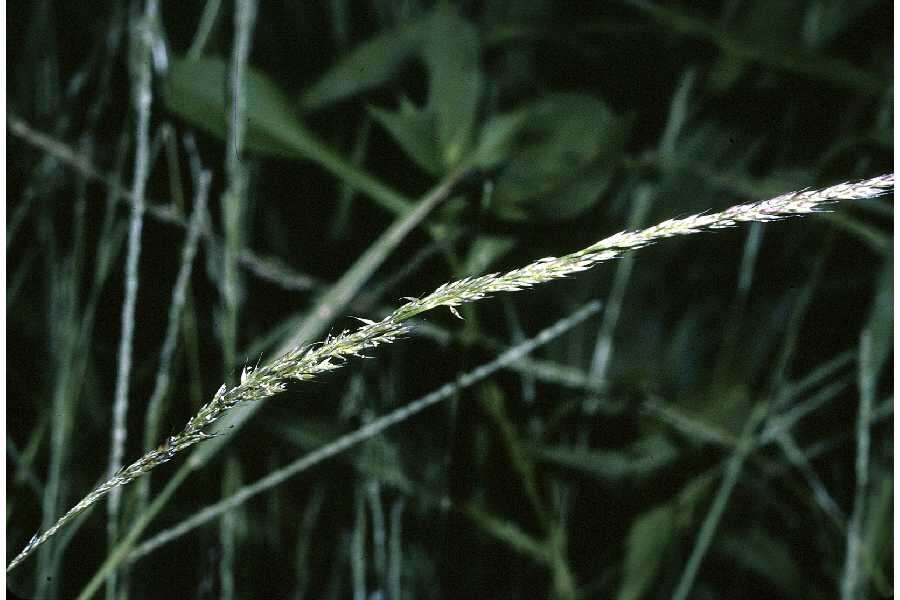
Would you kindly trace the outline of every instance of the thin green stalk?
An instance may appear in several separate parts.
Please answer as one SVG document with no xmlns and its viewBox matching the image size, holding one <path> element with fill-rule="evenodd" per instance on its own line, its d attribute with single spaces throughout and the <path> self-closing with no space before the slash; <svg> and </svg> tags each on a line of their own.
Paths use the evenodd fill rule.
<svg viewBox="0 0 900 600">
<path fill-rule="evenodd" d="M 7 454 L 15 469 L 15 484 L 17 487 L 25 483 L 30 487 L 35 496 L 42 497 L 44 484 L 38 479 L 31 467 L 31 462 L 30 458 L 26 458 L 25 453 L 19 450 L 12 438 L 7 433 L 6 440 L 6 444 Z M 42 424 L 33 433 L 32 440 L 41 437 L 45 428 Z"/>
<path fill-rule="evenodd" d="M 852 364 L 856 358 L 854 350 L 847 350 L 837 355 L 833 358 L 820 365 L 811 371 L 799 381 L 783 386 L 783 390 L 784 400 L 779 399 L 779 403 L 784 402 L 788 402 L 792 399 L 806 393 L 842 369 Z"/>
<path fill-rule="evenodd" d="M 350 548 L 350 559 L 353 587 L 353 600 L 366 600 L 367 596 L 366 589 L 366 563 L 365 559 L 366 545 L 366 535 L 367 523 L 365 507 L 365 497 L 362 489 L 357 485 L 355 496 L 355 521 Z"/>
<path fill-rule="evenodd" d="M 740 327 L 746 313 L 746 308 L 750 290 L 754 276 L 755 266 L 764 231 L 763 226 L 758 223 L 750 224 L 744 246 L 739 269 L 739 277 L 736 293 L 723 328 L 722 343 L 714 369 L 713 381 L 718 381 L 722 379 L 725 370 L 731 367 L 744 337 L 740 335 Z"/>
<path fill-rule="evenodd" d="M 813 498 L 824 514 L 828 515 L 841 530 L 845 530 L 847 521 L 846 517 L 821 480 L 815 472 L 806 456 L 796 443 L 790 432 L 783 429 L 776 434 L 776 441 L 792 465 L 802 474 L 813 494 Z"/>
<path fill-rule="evenodd" d="M 64 491 L 62 479 L 69 455 L 68 441 L 72 433 L 82 384 L 83 367 L 86 353 L 77 351 L 84 345 L 84 333 L 92 321 L 91 300 L 82 313 L 77 290 L 84 272 L 85 241 L 86 183 L 81 177 L 76 184 L 77 193 L 72 212 L 72 249 L 60 264 L 56 261 L 55 243 L 47 243 L 49 272 L 54 273 L 49 285 L 51 297 L 51 355 L 55 364 L 54 405 L 51 433 L 49 470 L 46 489 L 43 495 L 44 523 L 52 523 L 52 514 L 57 513 Z M 64 544 L 58 543 L 55 548 L 48 548 L 39 558 L 36 591 L 40 597 L 55 598 L 58 592 L 58 569 Z M 85 133 L 80 144 L 82 153 L 87 155 L 91 148 L 91 137 Z M 52 229 L 50 218 L 46 216 L 48 230 Z"/>
<path fill-rule="evenodd" d="M 840 589 L 842 600 L 853 600 L 864 597 L 866 588 L 864 576 L 863 556 L 866 550 L 863 546 L 862 531 L 866 515 L 866 500 L 868 492 L 870 437 L 870 424 L 876 386 L 876 368 L 873 364 L 873 343 L 871 330 L 865 329 L 861 335 L 859 353 L 859 410 L 856 429 L 856 453 L 855 470 L 856 478 L 853 509 L 846 536 L 846 554 Z"/>
<path fill-rule="evenodd" d="M 134 199 L 132 192 L 124 187 L 115 179 L 104 174 L 86 157 L 81 155 L 65 144 L 49 135 L 34 129 L 13 113 L 7 113 L 7 125 L 11 133 L 28 144 L 43 151 L 62 163 L 72 168 L 85 177 L 102 183 L 116 198 L 133 203 Z M 247 248 L 241 248 L 238 259 L 242 266 L 261 278 L 289 290 L 303 291 L 315 288 L 320 283 L 307 275 L 296 272 L 275 258 L 258 255 Z M 160 222 L 186 228 L 189 223 L 167 204 L 156 202 L 145 205 L 145 214 Z M 204 235 L 206 240 L 218 247 L 223 243 L 210 230 L 205 230 Z"/>
<path fill-rule="evenodd" d="M 375 573 L 377 578 L 377 584 L 380 589 L 385 589 L 386 585 L 385 577 L 387 560 L 385 524 L 384 513 L 379 482 L 375 478 L 365 482 L 365 493 L 370 512 L 372 527 L 372 553 Z"/>
<path fill-rule="evenodd" d="M 203 404 L 202 378 L 199 355 L 195 308 L 192 298 L 190 280 L 185 287 L 183 306 L 180 310 L 181 331 L 184 345 L 185 360 L 188 366 L 189 395 L 190 405 L 196 409 Z M 170 195 L 178 214 L 185 214 L 186 210 L 178 147 L 178 139 L 174 126 L 164 124 L 160 130 L 165 133 L 165 153 L 168 167 Z M 195 191 L 199 188 L 201 179 L 205 171 L 197 153 L 193 137 L 190 133 L 186 133 L 184 144 L 188 153 L 189 163 Z M 200 232 L 208 234 L 210 231 L 208 227 L 201 227 Z M 187 237 L 191 236 L 191 225 L 189 221 Z M 209 222 L 204 215 L 203 224 Z"/>
<path fill-rule="evenodd" d="M 200 510 L 188 519 L 145 542 L 131 553 L 129 560 L 134 561 L 205 523 L 238 506 L 255 496 L 328 459 L 403 422 L 426 409 L 455 396 L 462 390 L 483 380 L 499 370 L 507 367 L 539 347 L 551 341 L 597 312 L 600 303 L 591 302 L 532 338 L 511 348 L 492 361 L 460 376 L 456 381 L 443 385 L 436 390 L 408 404 L 370 422 L 360 428 L 321 447 L 280 469 L 245 487 L 230 497 Z"/>
<path fill-rule="evenodd" d="M 505 544 L 511 549 L 519 554 L 528 557 L 537 563 L 546 566 L 550 565 L 551 557 L 545 544 L 524 531 L 512 522 L 501 519 L 470 502 L 461 509 L 463 514 L 470 519 L 487 534 Z"/>
<path fill-rule="evenodd" d="M 814 292 L 822 279 L 830 242 L 832 238 L 828 237 L 826 247 L 814 260 L 810 275 L 806 283 L 799 292 L 786 322 L 783 345 L 770 372 L 768 385 L 771 396 L 775 398 L 775 408 L 780 408 L 784 398 L 783 390 L 787 387 L 791 363 L 795 353 L 803 322 L 814 297 Z"/>
<path fill-rule="evenodd" d="M 589 375 L 592 380 L 605 380 L 612 354 L 613 338 L 618 321 L 634 262 L 634 256 L 626 256 L 619 264 L 615 273 L 613 285 L 603 315 L 603 319 L 596 342 Z M 628 226 L 635 229 L 642 226 L 650 207 L 653 194 L 652 188 L 642 187 L 635 192 L 635 199 L 629 217 Z"/>
<path fill-rule="evenodd" d="M 181 432 L 168 438 L 156 449 L 146 454 L 90 493 L 48 530 L 33 537 L 27 546 L 6 568 L 9 572 L 69 520 L 104 496 L 112 489 L 129 483 L 143 474 L 167 462 L 186 449 L 218 435 L 206 430 L 237 406 L 251 406 L 284 390 L 288 380 L 307 381 L 344 365 L 348 360 L 380 345 L 394 342 L 408 332 L 405 322 L 420 314 L 443 306 L 454 312 L 457 306 L 477 301 L 496 293 L 517 291 L 574 274 L 620 256 L 626 252 L 645 247 L 665 238 L 687 235 L 736 226 L 740 222 L 771 221 L 818 212 L 838 200 L 873 197 L 885 194 L 893 188 L 894 176 L 889 174 L 867 180 L 840 184 L 826 188 L 789 193 L 769 200 L 736 206 L 721 212 L 668 220 L 640 231 L 623 231 L 582 250 L 560 257 L 549 257 L 503 274 L 490 274 L 445 284 L 424 298 L 413 298 L 380 321 L 361 319 L 364 325 L 355 330 L 328 337 L 317 345 L 292 349 L 268 364 L 259 368 L 245 367 L 238 385 L 230 388 L 223 384 L 209 402 L 189 421 Z M 204 462 L 203 453 L 194 453 L 187 464 L 194 465 Z"/>
<path fill-rule="evenodd" d="M 294 571 L 297 582 L 296 583 L 294 596 L 295 600 L 302 600 L 305 595 L 312 574 L 309 567 L 309 558 L 314 539 L 314 528 L 319 519 L 326 494 L 321 486 L 315 486 L 304 510 L 297 537 L 297 544 L 295 550 Z"/>
<path fill-rule="evenodd" d="M 239 531 L 239 513 L 229 513 L 220 520 L 219 539 L 222 555 L 219 561 L 220 600 L 233 600 L 236 596 L 236 586 L 235 569 Z M 241 487 L 241 474 L 239 462 L 231 456 L 226 464 L 221 493 L 225 498 Z"/>
<path fill-rule="evenodd" d="M 129 381 L 131 373 L 132 345 L 138 286 L 138 264 L 140 255 L 146 185 L 149 172 L 149 125 L 152 99 L 151 48 L 153 41 L 153 24 L 158 17 L 158 0 L 146 0 L 144 12 L 133 32 L 134 56 L 133 87 L 132 92 L 136 118 L 136 150 L 132 196 L 134 200 L 129 227 L 129 239 L 125 271 L 125 296 L 121 316 L 121 331 L 111 434 L 111 446 L 108 473 L 112 476 L 122 467 L 127 431 L 126 417 L 128 408 Z M 110 490 L 107 529 L 110 548 L 114 544 L 118 536 L 121 489 L 115 488 Z M 116 581 L 112 575 L 108 582 L 107 595 L 110 600 L 115 599 Z"/>
<path fill-rule="evenodd" d="M 187 54 L 188 59 L 196 59 L 201 57 L 205 48 L 208 39 L 217 18 L 221 4 L 221 0 L 207 0 L 196 31 Z"/>
<path fill-rule="evenodd" d="M 850 382 L 846 379 L 842 379 L 826 386 L 802 402 L 793 404 L 792 408 L 770 418 L 759 439 L 760 444 L 765 444 L 777 438 L 780 433 L 790 430 L 803 417 L 814 412 L 836 397 L 850 386 Z M 798 396 L 792 395 L 793 399 Z"/>
<path fill-rule="evenodd" d="M 712 504 L 702 525 L 693 549 L 677 586 L 672 596 L 673 600 L 686 600 L 690 593 L 701 564 L 711 543 L 732 492 L 738 480 L 745 460 L 753 448 L 754 432 L 765 416 L 765 404 L 760 404 L 749 418 L 737 448 L 727 464 L 723 478 Z"/>
<path fill-rule="evenodd" d="M 104 562 L 85 587 L 80 593 L 76 600 L 87 600 L 93 596 L 102 584 L 107 575 L 113 572 L 115 567 L 125 559 L 127 553 L 137 540 L 139 536 L 165 505 L 186 477 L 190 474 L 190 470 L 180 470 L 175 472 L 164 488 L 154 499 L 144 512 L 139 515 L 131 525 L 131 529 L 125 534 L 119 543 L 107 556 Z"/>
<path fill-rule="evenodd" d="M 282 344 L 282 351 L 307 343 L 321 334 L 359 292 L 377 268 L 382 265 L 392 250 L 440 204 L 447 198 L 458 180 L 463 175 L 460 170 L 449 175 L 410 210 L 396 220 L 360 257 L 356 262 L 326 294 L 319 299 L 311 313 L 291 339 Z"/>
<path fill-rule="evenodd" d="M 14 240 L 19 227 L 25 219 L 35 201 L 38 196 L 32 189 L 26 189 L 23 194 L 23 198 L 15 209 L 9 216 L 7 220 L 5 245 L 7 253 Z"/>
<path fill-rule="evenodd" d="M 648 14 L 662 24 L 679 33 L 707 41 L 718 47 L 722 52 L 741 60 L 757 62 L 763 65 L 784 71 L 818 79 L 859 92 L 876 96 L 882 94 L 889 85 L 887 80 L 875 74 L 857 68 L 845 60 L 827 58 L 803 52 L 776 50 L 750 43 L 701 19 L 693 17 L 686 13 L 644 0 L 624 0 L 629 4 Z"/>
<path fill-rule="evenodd" d="M 356 190 L 348 185 L 342 184 L 338 192 L 337 207 L 330 232 L 332 238 L 339 239 L 344 237 Z M 366 154 L 371 126 L 371 118 L 367 115 L 357 133 L 353 145 L 350 160 L 353 164 L 358 166 L 362 164 Z"/>
<path fill-rule="evenodd" d="M 319 306 L 329 307 L 331 311 L 335 311 L 334 301 L 347 302 L 354 295 L 349 291 L 353 288 L 360 289 L 392 249 L 436 206 L 449 194 L 457 175 L 453 175 L 441 183 L 404 217 L 397 220 L 335 285 L 320 301 Z M 206 462 L 226 444 L 228 438 L 208 436 L 209 442 L 199 447 L 179 469 L 176 480 L 183 481 L 190 472 L 202 468 Z M 220 423 L 221 430 L 227 429 L 232 433 L 243 425 L 263 405 L 262 401 L 246 405 L 245 410 L 226 414 Z M 320 312 L 315 308 L 301 325 L 299 330 L 312 337 L 319 335 L 330 323 L 322 319 Z M 120 546 L 129 545 L 128 539 L 136 539 L 151 521 L 143 520 L 133 525 Z M 289 351 L 293 346 L 288 343 L 282 344 L 279 354 Z M 116 556 L 123 556 L 116 548 Z M 306 341 L 311 338 L 301 338 Z"/>
<path fill-rule="evenodd" d="M 402 536 L 402 517 L 405 506 L 405 500 L 401 498 L 394 502 L 391 508 L 390 519 L 389 559 L 387 570 L 387 583 L 388 597 L 395 600 L 401 600 L 402 594 L 401 578 L 403 561 Z"/>
<path fill-rule="evenodd" d="M 321 141 L 309 134 L 306 138 L 297 144 L 302 150 L 302 156 L 314 162 L 335 176 L 351 189 L 362 192 L 387 211 L 399 216 L 407 213 L 413 204 L 410 200 L 358 167 Z"/>
<path fill-rule="evenodd" d="M 255 0 L 235 0 L 236 7 L 234 21 L 235 35 L 228 81 L 228 136 L 226 145 L 225 168 L 228 184 L 222 199 L 222 219 L 225 239 L 223 262 L 221 335 L 222 339 L 224 371 L 228 380 L 236 364 L 237 337 L 241 290 L 238 274 L 238 260 L 242 243 L 242 224 L 248 186 L 247 170 L 242 160 L 245 132 L 245 95 L 243 87 L 244 76 L 250 51 L 251 34 L 256 14 Z"/>
<path fill-rule="evenodd" d="M 204 171 L 196 179 L 197 188 L 188 236 L 182 251 L 181 264 L 172 293 L 172 299 L 169 305 L 168 321 L 153 390 L 147 404 L 144 435 L 144 447 L 148 450 L 152 449 L 159 435 L 164 400 L 169 391 L 170 376 L 179 328 L 186 301 L 188 285 L 202 227 L 206 214 L 206 206 L 211 175 Z M 138 511 L 145 506 L 149 492 L 149 478 L 141 480 L 137 494 Z"/>
</svg>

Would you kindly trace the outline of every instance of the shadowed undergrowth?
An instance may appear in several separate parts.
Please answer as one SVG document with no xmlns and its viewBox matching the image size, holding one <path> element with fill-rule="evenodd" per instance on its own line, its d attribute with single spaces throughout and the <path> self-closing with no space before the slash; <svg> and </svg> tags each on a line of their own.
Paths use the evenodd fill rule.
<svg viewBox="0 0 900 600">
<path fill-rule="evenodd" d="M 7 504 L 8 588 L 23 597 L 388 597 L 733 598 L 886 597 L 892 594 L 892 260 L 893 175 L 893 157 L 889 2 L 712 2 L 680 6 L 630 0 L 577 10 L 564 3 L 316 3 L 285 6 L 241 0 L 184 6 L 147 1 L 88 7 L 41 2 L 11 17 L 8 135 L 7 284 L 8 367 Z"/>
</svg>

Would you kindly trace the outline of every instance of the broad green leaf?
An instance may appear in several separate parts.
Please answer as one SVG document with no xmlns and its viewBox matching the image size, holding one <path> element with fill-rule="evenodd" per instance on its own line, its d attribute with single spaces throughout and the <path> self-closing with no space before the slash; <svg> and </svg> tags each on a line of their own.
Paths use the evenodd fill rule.
<svg viewBox="0 0 900 600">
<path fill-rule="evenodd" d="M 304 111 L 313 111 L 348 97 L 378 86 L 389 80 L 419 51 L 430 21 L 426 18 L 384 32 L 358 46 L 338 62 L 315 84 L 302 95 L 301 106 Z"/>
<path fill-rule="evenodd" d="M 648 590 L 652 588 L 659 567 L 670 545 L 676 530 L 675 511 L 671 504 L 664 504 L 644 513 L 634 521 L 627 536 L 623 578 L 616 595 L 617 600 L 637 600 L 645 595 Z"/>
<path fill-rule="evenodd" d="M 271 80 L 256 69 L 248 68 L 244 84 L 246 104 L 246 148 L 251 151 L 270 155 L 305 158 L 317 152 L 319 145 L 295 116 L 287 98 Z M 177 58 L 172 60 L 166 81 L 164 97 L 167 108 L 191 123 L 224 140 L 227 134 L 227 105 L 226 100 L 227 78 L 226 64 L 221 58 L 206 57 L 195 60 Z"/>
<path fill-rule="evenodd" d="M 429 174 L 440 174 L 443 170 L 442 159 L 434 136 L 435 126 L 435 114 L 429 109 L 421 109 L 413 105 L 408 99 L 403 98 L 398 112 L 392 112 L 374 107 L 368 108 L 371 114 L 392 136 L 411 159 Z"/>
<path fill-rule="evenodd" d="M 444 163 L 447 168 L 453 167 L 464 157 L 472 142 L 482 81 L 480 62 L 480 45 L 478 33 L 474 26 L 463 19 L 448 5 L 441 5 L 431 17 L 427 40 L 422 49 L 422 58 L 429 73 L 429 105 L 437 117 L 437 136 Z"/>
<path fill-rule="evenodd" d="M 526 108 L 525 124 L 508 164 L 498 176 L 492 207 L 498 217 L 509 220 L 522 220 L 535 217 L 558 219 L 572 218 L 590 209 L 606 188 L 624 142 L 626 127 L 622 120 L 616 117 L 604 103 L 591 96 L 575 94 L 555 94 L 538 101 Z"/>
</svg>

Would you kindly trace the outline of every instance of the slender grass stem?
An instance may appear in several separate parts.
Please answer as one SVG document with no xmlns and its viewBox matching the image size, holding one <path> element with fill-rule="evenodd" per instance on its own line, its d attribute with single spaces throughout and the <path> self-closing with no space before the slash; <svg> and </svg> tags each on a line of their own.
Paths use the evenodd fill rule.
<svg viewBox="0 0 900 600">
<path fill-rule="evenodd" d="M 156 496 L 144 512 L 139 515 L 131 525 L 131 529 L 124 535 L 117 545 L 107 556 L 104 562 L 85 587 L 77 596 L 77 600 L 87 600 L 93 596 L 103 582 L 105 577 L 114 570 L 115 566 L 121 563 L 139 536 L 165 505 L 184 480 L 190 474 L 190 470 L 180 470 L 175 472 L 161 492 Z"/>
<path fill-rule="evenodd" d="M 594 349 L 590 372 L 591 379 L 600 380 L 606 378 L 613 347 L 613 337 L 618 321 L 634 262 L 634 256 L 628 256 L 621 261 L 616 271 L 612 288 L 603 314 L 603 318 Z M 642 187 L 635 193 L 635 201 L 629 219 L 629 227 L 637 228 L 642 225 L 650 206 L 653 195 L 652 188 Z"/>
<path fill-rule="evenodd" d="M 753 448 L 754 432 L 765 416 L 765 405 L 760 404 L 749 419 L 736 449 L 734 453 L 728 461 L 723 478 L 712 504 L 702 525 L 693 549 L 677 586 L 671 597 L 675 600 L 685 600 L 689 595 L 703 559 L 711 543 L 732 492 L 737 482 L 745 460 Z"/>
<path fill-rule="evenodd" d="M 679 33 L 706 41 L 716 46 L 723 52 L 738 59 L 756 62 L 789 73 L 793 73 L 817 79 L 863 93 L 877 96 L 883 93 L 888 85 L 886 79 L 874 73 L 856 68 L 845 60 L 829 59 L 800 52 L 789 52 L 752 44 L 705 21 L 691 16 L 685 13 L 643 0 L 626 0 L 627 3 L 647 13 L 661 24 Z"/>
<path fill-rule="evenodd" d="M 230 375 L 236 363 L 237 336 L 241 290 L 238 274 L 238 260 L 242 243 L 242 217 L 245 211 L 246 196 L 248 185 L 248 174 L 242 158 L 245 134 L 245 106 L 246 102 L 243 85 L 250 50 L 251 34 L 256 14 L 255 0 L 237 0 L 234 21 L 235 32 L 229 76 L 228 137 L 226 147 L 226 161 L 225 168 L 228 184 L 221 203 L 223 228 L 225 236 L 222 289 L 223 311 L 221 330 L 224 359 L 224 372 Z"/>
<path fill-rule="evenodd" d="M 512 347 L 500 355 L 496 359 L 458 377 L 456 381 L 445 384 L 427 395 L 370 422 L 358 429 L 313 451 L 290 464 L 245 487 L 231 496 L 201 510 L 179 524 L 155 536 L 141 545 L 129 556 L 129 560 L 134 561 L 205 523 L 244 503 L 253 497 L 330 458 L 403 422 L 430 407 L 455 396 L 461 390 L 474 385 L 532 352 L 537 348 L 555 339 L 599 310 L 599 303 L 591 302 L 532 338 Z"/>
<path fill-rule="evenodd" d="M 846 517 L 812 467 L 809 461 L 797 444 L 789 431 L 783 430 L 776 433 L 776 441 L 788 459 L 801 473 L 813 493 L 813 498 L 819 507 L 841 530 L 845 530 L 847 521 Z"/>
<path fill-rule="evenodd" d="M 665 238 L 687 235 L 731 227 L 743 222 L 768 222 L 818 212 L 838 200 L 875 197 L 889 192 L 895 183 L 893 173 L 866 180 L 839 184 L 828 188 L 797 191 L 759 202 L 735 206 L 721 212 L 668 220 L 640 231 L 623 231 L 581 250 L 565 256 L 543 258 L 524 267 L 501 274 L 491 274 L 447 283 L 423 298 L 413 298 L 380 321 L 361 319 L 365 325 L 351 332 L 345 331 L 310 347 L 295 347 L 261 368 L 244 367 L 239 385 L 229 388 L 223 384 L 209 402 L 189 421 L 181 432 L 168 438 L 159 446 L 120 471 L 85 497 L 49 529 L 33 537 L 23 550 L 6 568 L 9 572 L 69 520 L 107 494 L 112 489 L 126 484 L 168 461 L 199 442 L 212 439 L 218 434 L 205 431 L 236 406 L 248 406 L 283 391 L 288 380 L 307 381 L 344 365 L 349 358 L 362 356 L 367 350 L 396 341 L 409 330 L 403 323 L 422 313 L 443 306 L 452 310 L 458 306 L 483 299 L 494 293 L 518 291 L 579 272 Z M 193 455 L 190 464 L 196 464 Z"/>
<path fill-rule="evenodd" d="M 440 184 L 424 199 L 420 201 L 419 207 L 411 209 L 405 217 L 400 219 L 390 228 L 381 237 L 333 287 L 337 288 L 353 286 L 360 288 L 384 259 L 390 250 L 402 240 L 400 233 L 407 234 L 432 209 L 450 193 L 454 179 L 450 177 Z M 227 438 L 221 437 L 208 438 L 209 442 L 199 447 L 179 469 L 174 479 L 176 487 L 192 472 L 203 467 L 207 461 L 225 445 Z M 246 405 L 245 410 L 226 414 L 220 422 L 220 429 L 233 431 L 241 427 L 262 405 L 262 401 Z M 300 325 L 300 329 L 309 328 L 307 335 L 318 335 L 328 325 L 328 321 L 324 321 L 315 309 Z M 119 546 L 130 546 L 149 523 L 150 519 L 142 519 L 134 524 Z M 326 294 L 319 303 L 329 307 L 334 298 L 350 298 L 345 289 L 342 293 Z M 293 347 L 289 344 L 282 344 L 279 354 L 287 352 Z M 101 569 L 108 569 L 116 566 L 106 562 Z M 113 553 L 120 555 L 118 547 Z M 365 269 L 360 265 L 366 265 Z"/>
<path fill-rule="evenodd" d="M 221 0 L 207 0 L 196 31 L 187 54 L 188 58 L 196 59 L 201 57 L 205 48 L 208 39 L 217 18 L 221 4 Z"/>
<path fill-rule="evenodd" d="M 197 188 L 188 236 L 183 249 L 181 264 L 172 293 L 172 300 L 169 306 L 168 322 L 153 390 L 147 405 L 145 421 L 144 439 L 145 449 L 150 450 L 158 439 L 164 399 L 168 393 L 173 356 L 175 351 L 181 317 L 185 307 L 188 285 L 203 223 L 206 213 L 206 207 L 211 176 L 209 172 L 203 170 L 196 179 Z M 140 508 L 145 505 L 149 491 L 149 478 L 141 480 L 138 495 L 138 504 Z"/>
<path fill-rule="evenodd" d="M 88 178 L 103 183 L 118 199 L 134 203 L 134 198 L 132 191 L 125 188 L 115 178 L 107 176 L 87 158 L 52 136 L 34 129 L 13 113 L 8 113 L 7 118 L 7 126 L 12 134 L 34 147 L 39 149 Z M 241 248 L 238 258 L 240 264 L 257 276 L 263 279 L 289 290 L 302 291 L 313 289 L 322 284 L 306 274 L 298 273 L 275 258 L 260 255 L 247 248 Z M 145 214 L 160 222 L 187 228 L 189 223 L 169 206 L 158 202 L 145 204 Z M 205 229 L 204 235 L 207 242 L 220 246 L 223 242 L 210 231 Z"/>
<path fill-rule="evenodd" d="M 355 492 L 355 522 L 350 545 L 350 560 L 353 588 L 353 600 L 366 600 L 367 596 L 366 591 L 366 534 L 367 524 L 364 493 L 359 485 Z"/>
<path fill-rule="evenodd" d="M 158 0 L 147 0 L 140 20 L 135 24 L 133 32 L 134 53 L 133 60 L 133 100 L 136 116 L 136 151 L 132 195 L 134 199 L 129 228 L 129 237 L 125 271 L 125 296 L 121 316 L 121 331 L 111 433 L 111 446 L 108 473 L 112 476 L 122 467 L 127 431 L 126 420 L 131 371 L 133 335 L 138 288 L 138 265 L 140 257 L 146 184 L 150 169 L 149 152 L 149 133 L 152 98 L 151 49 L 153 42 L 153 23 L 158 17 Z M 113 487 L 110 491 L 108 510 L 107 531 L 110 547 L 118 536 L 121 489 Z M 116 597 L 116 580 L 112 574 L 108 580 L 107 597 L 111 599 Z"/>
<path fill-rule="evenodd" d="M 320 335 L 327 327 L 347 306 L 371 277 L 374 271 L 382 265 L 388 256 L 411 231 L 416 227 L 438 206 L 448 197 L 455 184 L 462 175 L 460 170 L 449 175 L 412 208 L 399 218 L 365 251 L 351 268 L 318 301 L 308 317 L 294 335 L 283 344 L 282 352 L 306 343 Z"/>
<path fill-rule="evenodd" d="M 861 334 L 859 353 L 859 408 L 856 431 L 856 456 L 855 467 L 856 477 L 853 510 L 847 529 L 845 562 L 840 587 L 842 600 L 853 600 L 864 597 L 865 583 L 863 576 L 863 556 L 865 552 L 863 545 L 863 528 L 866 515 L 866 500 L 868 491 L 870 438 L 870 425 L 876 385 L 876 368 L 873 364 L 873 343 L 871 330 L 867 329 Z"/>
<path fill-rule="evenodd" d="M 405 506 L 405 502 L 402 498 L 395 501 L 391 507 L 390 516 L 390 526 L 389 553 L 387 571 L 387 584 L 386 588 L 389 594 L 389 598 L 401 598 L 401 576 L 403 561 L 402 534 L 402 517 Z"/>
</svg>

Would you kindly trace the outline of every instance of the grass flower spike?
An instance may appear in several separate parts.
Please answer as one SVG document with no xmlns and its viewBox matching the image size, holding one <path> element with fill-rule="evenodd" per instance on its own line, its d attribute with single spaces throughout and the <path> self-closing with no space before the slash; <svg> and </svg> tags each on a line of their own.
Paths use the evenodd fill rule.
<svg viewBox="0 0 900 600">
<path fill-rule="evenodd" d="M 450 309 L 486 298 L 497 292 L 513 292 L 589 269 L 599 263 L 617 258 L 626 252 L 647 246 L 665 238 L 688 235 L 730 227 L 745 222 L 768 222 L 822 211 L 836 201 L 874 198 L 890 192 L 894 185 L 894 174 L 887 174 L 870 179 L 844 183 L 821 189 L 807 189 L 789 193 L 764 201 L 739 205 L 717 213 L 695 215 L 679 219 L 671 219 L 645 229 L 620 232 L 579 251 L 564 256 L 543 258 L 523 267 L 504 273 L 494 273 L 447 283 L 422 298 L 413 298 L 380 321 L 361 319 L 364 325 L 353 331 L 344 331 L 312 346 L 297 348 L 258 368 L 245 367 L 236 386 L 229 388 L 223 385 L 209 402 L 189 421 L 181 432 L 169 437 L 158 447 L 122 469 L 87 495 L 46 531 L 33 537 L 21 553 L 11 561 L 6 570 L 11 571 L 66 523 L 117 487 L 123 486 L 170 460 L 183 451 L 215 435 L 207 431 L 224 413 L 237 406 L 270 397 L 284 390 L 287 382 L 311 380 L 321 374 L 341 367 L 351 358 L 365 356 L 367 351 L 383 344 L 393 343 L 407 332 L 406 321 L 422 313 L 442 306 Z"/>
</svg>

